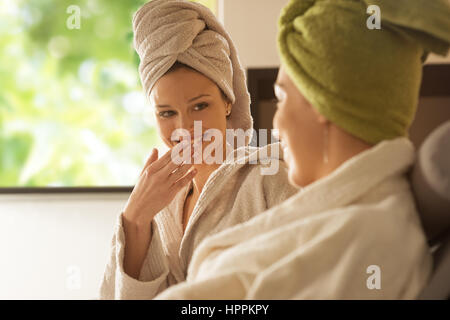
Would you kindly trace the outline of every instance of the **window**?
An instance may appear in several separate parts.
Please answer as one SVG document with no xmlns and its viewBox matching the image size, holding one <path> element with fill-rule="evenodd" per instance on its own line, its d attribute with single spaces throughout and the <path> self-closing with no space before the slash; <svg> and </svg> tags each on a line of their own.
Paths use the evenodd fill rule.
<svg viewBox="0 0 450 320">
<path fill-rule="evenodd" d="M 94 0 L 77 1 L 67 0 L 1 0 L 0 8 L 0 188 L 23 187 L 79 187 L 126 186 L 133 185 L 152 147 L 161 146 L 149 107 L 141 87 L 138 74 L 139 59 L 132 47 L 132 14 L 147 1 L 133 0 L 122 1 Z M 200 1 L 216 12 L 216 0 Z M 75 19 L 78 9 L 81 19 Z"/>
</svg>

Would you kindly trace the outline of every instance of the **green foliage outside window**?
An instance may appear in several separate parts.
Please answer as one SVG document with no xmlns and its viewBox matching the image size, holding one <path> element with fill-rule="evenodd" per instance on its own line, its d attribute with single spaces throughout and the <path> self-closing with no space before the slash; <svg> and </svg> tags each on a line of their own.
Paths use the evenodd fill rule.
<svg viewBox="0 0 450 320">
<path fill-rule="evenodd" d="M 150 107 L 143 94 L 138 75 L 139 58 L 132 48 L 132 14 L 147 1 L 133 0 L 120 1 L 106 0 L 1 0 L 0 5 L 0 187 L 69 186 L 116 186 L 133 185 L 152 146 L 162 147 L 162 143 L 158 137 Z M 66 10 L 73 5 L 81 9 L 80 29 L 69 29 L 66 22 L 72 14 Z M 216 12 L 215 0 L 199 1 Z"/>
</svg>

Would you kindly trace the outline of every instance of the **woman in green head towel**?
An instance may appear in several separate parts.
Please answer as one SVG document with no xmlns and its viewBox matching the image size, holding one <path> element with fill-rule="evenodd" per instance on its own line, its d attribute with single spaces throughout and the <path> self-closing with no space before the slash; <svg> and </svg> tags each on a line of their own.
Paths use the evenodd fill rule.
<svg viewBox="0 0 450 320">
<path fill-rule="evenodd" d="M 301 187 L 298 193 L 280 205 L 242 224 L 208 238 L 196 249 L 188 272 L 187 281 L 169 289 L 157 298 L 280 299 L 415 299 L 426 285 L 432 270 L 432 259 L 406 175 L 414 159 L 414 148 L 407 136 L 410 125 L 415 116 L 423 62 L 429 52 L 446 54 L 450 40 L 450 4 L 444 0 L 293 0 L 283 9 L 279 22 L 278 47 L 282 63 L 275 89 L 279 102 L 274 121 L 285 149 L 291 184 Z M 381 13 L 381 29 L 370 30 L 366 25 L 368 5 L 378 5 Z"/>
</svg>

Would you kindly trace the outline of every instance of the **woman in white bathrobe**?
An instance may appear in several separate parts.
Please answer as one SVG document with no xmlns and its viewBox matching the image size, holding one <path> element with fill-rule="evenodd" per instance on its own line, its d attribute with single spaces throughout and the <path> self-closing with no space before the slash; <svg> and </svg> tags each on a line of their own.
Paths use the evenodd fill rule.
<svg viewBox="0 0 450 320">
<path fill-rule="evenodd" d="M 330 1 L 292 0 L 282 11 L 279 23 L 278 47 L 282 62 L 275 88 L 278 104 L 274 125 L 279 131 L 289 169 L 289 182 L 301 188 L 297 194 L 278 206 L 248 221 L 205 239 L 195 252 L 188 270 L 187 280 L 160 294 L 156 299 L 415 299 L 426 285 L 433 268 L 431 253 L 421 224 L 407 176 L 414 159 L 414 148 L 407 136 L 416 109 L 423 62 L 430 51 L 445 55 L 450 44 L 450 5 L 444 1 L 436 1 L 435 7 L 418 0 L 377 1 L 383 17 L 381 30 L 372 30 L 365 25 L 366 11 L 365 1 Z"/>
<path fill-rule="evenodd" d="M 186 271 L 194 250 L 203 238 L 245 221 L 285 200 L 296 192 L 295 188 L 289 185 L 278 143 L 259 148 L 247 146 L 252 133 L 252 121 L 244 73 L 231 40 L 223 28 L 208 9 L 199 4 L 186 1 L 151 1 L 138 10 L 133 19 L 135 47 L 141 58 L 140 73 L 143 86 L 155 111 L 156 122 L 160 137 L 171 150 L 159 157 L 157 149 L 153 150 L 123 211 L 118 217 L 111 246 L 111 254 L 100 289 L 100 299 L 151 299 L 168 287 L 185 280 Z M 227 129 L 241 129 L 236 136 L 227 136 Z M 244 145 L 238 149 L 234 142 Z M 178 155 L 183 158 L 177 162 Z"/>
</svg>

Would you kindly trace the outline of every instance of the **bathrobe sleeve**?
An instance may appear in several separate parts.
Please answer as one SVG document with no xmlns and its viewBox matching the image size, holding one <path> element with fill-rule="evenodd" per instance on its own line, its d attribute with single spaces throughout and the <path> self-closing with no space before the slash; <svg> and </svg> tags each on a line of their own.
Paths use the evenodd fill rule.
<svg viewBox="0 0 450 320">
<path fill-rule="evenodd" d="M 329 211 L 306 220 L 296 221 L 272 231 L 262 230 L 261 234 L 243 242 L 221 247 L 218 242 L 204 247 L 201 260 L 195 262 L 187 281 L 169 288 L 155 299 L 405 299 L 415 299 L 428 278 L 432 262 L 423 236 L 415 218 L 408 215 L 406 210 L 397 215 L 385 210 L 374 210 L 369 207 L 349 208 Z M 237 229 L 224 235 L 224 239 L 246 231 Z M 391 209 L 402 211 L 401 207 L 395 207 Z"/>
<path fill-rule="evenodd" d="M 169 270 L 167 258 L 164 253 L 159 231 L 156 223 L 152 221 L 152 239 L 138 279 L 134 279 L 125 273 L 123 265 L 125 245 L 125 236 L 122 223 L 122 212 L 118 217 L 114 233 L 111 244 L 111 255 L 105 270 L 103 279 L 100 288 L 99 299 L 130 299 L 137 300 L 154 298 L 157 294 L 168 287 L 168 278 Z"/>
<path fill-rule="evenodd" d="M 330 211 L 320 219 L 313 219 L 307 224 L 301 221 L 278 231 L 276 237 L 281 240 L 278 245 L 290 248 L 285 255 L 257 274 L 246 293 L 246 299 L 398 299 L 415 299 L 427 282 L 432 268 L 432 260 L 422 231 L 416 219 L 401 207 L 395 208 L 402 213 L 397 216 L 386 210 L 375 210 L 369 206 L 355 207 Z M 288 242 L 296 243 L 295 238 L 301 233 L 309 235 L 303 245 L 289 246 Z M 378 205 L 389 207 L 386 202 Z M 283 233 L 290 235 L 283 237 Z"/>
</svg>

